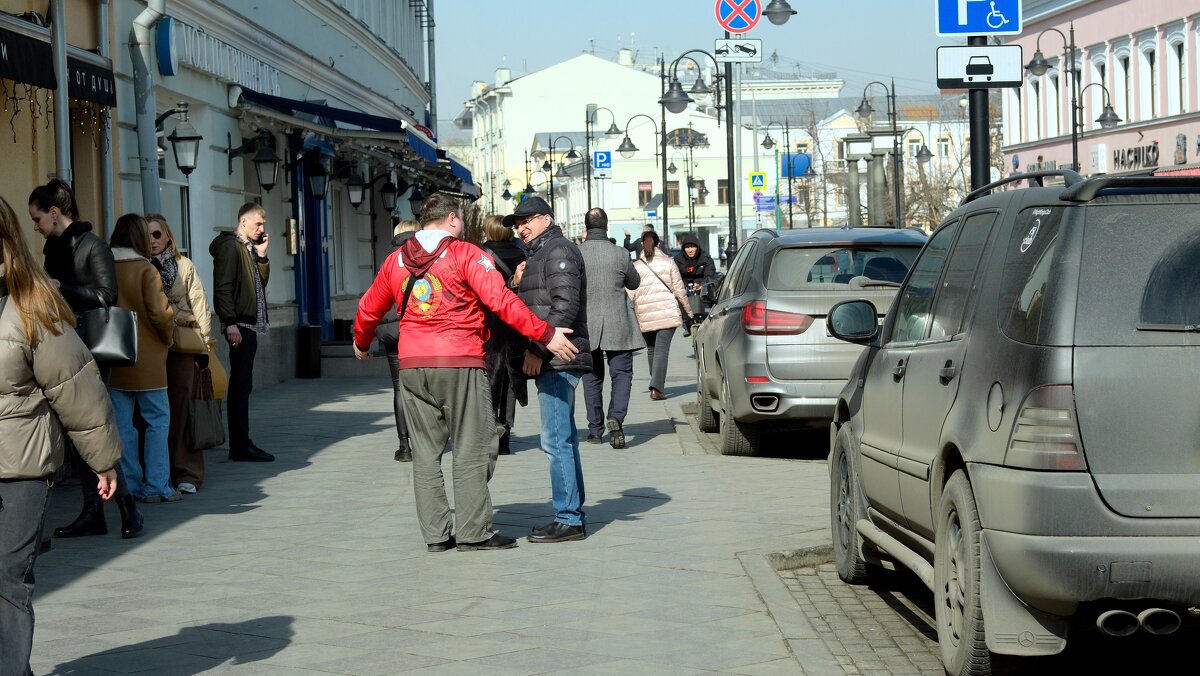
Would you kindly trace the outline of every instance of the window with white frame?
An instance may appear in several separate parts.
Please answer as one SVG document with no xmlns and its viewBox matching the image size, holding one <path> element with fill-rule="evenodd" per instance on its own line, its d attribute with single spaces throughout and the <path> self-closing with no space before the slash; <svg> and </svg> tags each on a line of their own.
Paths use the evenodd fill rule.
<svg viewBox="0 0 1200 676">
<path fill-rule="evenodd" d="M 1132 102 L 1133 98 L 1131 64 L 1130 55 L 1128 53 L 1117 56 L 1117 65 L 1114 72 L 1112 92 L 1114 100 L 1113 104 L 1119 116 L 1128 122 L 1133 121 L 1132 111 L 1133 107 Z"/>
<path fill-rule="evenodd" d="M 1166 85 L 1168 98 L 1167 113 L 1171 115 L 1181 114 L 1185 111 L 1187 103 L 1187 74 L 1185 52 L 1185 44 L 1182 34 L 1171 38 L 1168 47 L 1168 59 L 1166 65 L 1167 72 L 1164 81 Z"/>
<path fill-rule="evenodd" d="M 1153 119 L 1157 117 L 1159 112 L 1159 106 L 1158 95 L 1159 87 L 1157 51 L 1152 46 L 1140 50 L 1138 81 L 1138 119 Z"/>
<path fill-rule="evenodd" d="M 1061 99 L 1060 78 L 1058 72 L 1050 72 L 1047 77 L 1046 102 L 1046 136 L 1051 137 L 1056 136 L 1060 133 L 1061 125 Z"/>
<path fill-rule="evenodd" d="M 1106 79 L 1106 62 L 1103 55 L 1091 60 L 1090 84 L 1096 82 L 1098 86 L 1092 87 L 1087 91 L 1088 97 L 1084 102 L 1085 108 L 1083 124 L 1093 129 L 1097 129 L 1101 126 L 1095 121 L 1103 111 L 1105 100 L 1104 88 L 1109 88 Z"/>
<path fill-rule="evenodd" d="M 1042 131 L 1042 117 L 1041 112 L 1042 104 L 1041 89 L 1039 79 L 1034 79 L 1029 81 L 1030 87 L 1030 95 L 1028 104 L 1028 119 L 1027 128 L 1029 132 L 1029 140 L 1038 140 L 1043 138 Z"/>
</svg>

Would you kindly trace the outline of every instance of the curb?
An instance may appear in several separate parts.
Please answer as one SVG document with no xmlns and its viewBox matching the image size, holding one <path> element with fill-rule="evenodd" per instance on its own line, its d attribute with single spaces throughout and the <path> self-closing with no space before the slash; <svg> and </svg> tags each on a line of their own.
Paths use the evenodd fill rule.
<svg viewBox="0 0 1200 676">
<path fill-rule="evenodd" d="M 766 557 L 768 562 L 774 570 L 778 571 L 812 567 L 832 562 L 834 558 L 831 544 L 823 544 L 803 548 L 767 554 Z"/>
</svg>

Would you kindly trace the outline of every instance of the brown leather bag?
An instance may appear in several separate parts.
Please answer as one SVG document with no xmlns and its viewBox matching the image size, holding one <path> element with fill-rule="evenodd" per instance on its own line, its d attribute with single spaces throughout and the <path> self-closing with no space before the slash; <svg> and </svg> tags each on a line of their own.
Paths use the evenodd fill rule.
<svg viewBox="0 0 1200 676">
<path fill-rule="evenodd" d="M 173 331 L 173 343 L 170 349 L 175 352 L 187 354 L 206 354 L 208 351 L 208 347 L 203 338 L 199 328 L 194 326 L 185 326 L 175 325 Z"/>
</svg>

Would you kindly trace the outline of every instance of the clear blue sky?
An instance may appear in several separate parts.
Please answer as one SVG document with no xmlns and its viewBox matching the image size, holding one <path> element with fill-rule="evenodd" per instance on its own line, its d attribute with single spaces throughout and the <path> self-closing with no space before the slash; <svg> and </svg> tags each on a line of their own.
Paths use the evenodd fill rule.
<svg viewBox="0 0 1200 676">
<path fill-rule="evenodd" d="M 507 64 L 514 76 L 539 70 L 593 48 L 598 56 L 615 59 L 618 48 L 630 47 L 638 52 L 638 60 L 651 60 L 660 51 L 670 59 L 691 48 L 713 49 L 713 40 L 724 36 L 715 19 L 715 0 L 527 0 L 515 3 L 492 0 L 437 0 L 434 6 L 436 24 L 436 79 L 440 119 L 453 118 L 469 95 L 472 80 L 493 81 L 496 68 Z M 774 26 L 764 18 L 746 37 L 763 39 L 763 54 L 779 53 L 781 66 L 812 72 L 837 72 L 846 83 L 843 95 L 858 96 L 868 81 L 895 77 L 898 95 L 936 92 L 936 46 L 963 43 L 934 36 L 934 0 L 788 0 L 797 13 L 785 26 Z"/>
</svg>

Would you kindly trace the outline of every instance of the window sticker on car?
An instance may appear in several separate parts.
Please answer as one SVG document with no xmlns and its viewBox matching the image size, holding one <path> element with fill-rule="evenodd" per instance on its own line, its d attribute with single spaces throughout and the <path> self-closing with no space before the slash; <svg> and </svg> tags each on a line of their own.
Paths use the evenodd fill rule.
<svg viewBox="0 0 1200 676">
<path fill-rule="evenodd" d="M 1042 223 L 1041 217 L 1051 215 L 1052 211 L 1049 209 L 1035 209 L 1031 212 L 1035 218 L 1032 226 L 1025 237 L 1020 244 L 1020 251 L 1023 255 L 1032 247 Z"/>
</svg>

